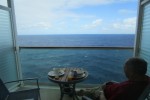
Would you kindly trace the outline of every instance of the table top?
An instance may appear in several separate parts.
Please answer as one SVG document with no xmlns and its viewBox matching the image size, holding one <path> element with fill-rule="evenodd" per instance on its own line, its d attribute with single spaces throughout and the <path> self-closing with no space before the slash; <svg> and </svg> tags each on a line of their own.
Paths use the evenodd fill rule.
<svg viewBox="0 0 150 100">
<path fill-rule="evenodd" d="M 48 75 L 48 79 L 51 81 L 55 82 L 56 83 L 65 83 L 69 84 L 67 83 L 73 84 L 81 82 L 87 78 L 88 74 L 89 73 L 85 70 L 81 68 L 61 68 L 59 69 L 63 69 L 64 73 L 65 74 L 58 76 L 60 77 L 55 78 L 57 77 Z M 70 78 L 69 74 L 70 72 L 74 72 L 72 71 L 81 72 L 81 71 L 83 72 L 79 74 L 81 74 L 80 77 L 73 77 L 70 81 L 69 76 Z"/>
</svg>

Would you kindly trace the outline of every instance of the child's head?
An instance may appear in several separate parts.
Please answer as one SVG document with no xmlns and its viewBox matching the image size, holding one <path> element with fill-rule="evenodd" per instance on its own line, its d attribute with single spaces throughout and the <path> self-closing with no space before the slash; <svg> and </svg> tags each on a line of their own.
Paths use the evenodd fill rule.
<svg viewBox="0 0 150 100">
<path fill-rule="evenodd" d="M 147 63 L 144 59 L 133 57 L 134 58 L 130 58 L 125 62 L 124 69 L 125 73 L 127 77 L 127 78 L 131 79 L 133 75 L 140 76 L 144 76 L 146 74 L 147 70 Z"/>
</svg>

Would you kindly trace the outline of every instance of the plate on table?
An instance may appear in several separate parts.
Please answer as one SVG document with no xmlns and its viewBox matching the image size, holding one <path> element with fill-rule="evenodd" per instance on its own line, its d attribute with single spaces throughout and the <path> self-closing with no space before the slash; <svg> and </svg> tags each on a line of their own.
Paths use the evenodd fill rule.
<svg viewBox="0 0 150 100">
<path fill-rule="evenodd" d="M 84 73 L 83 69 L 78 70 L 76 71 L 78 75 L 80 75 L 84 74 Z"/>
<path fill-rule="evenodd" d="M 83 74 L 78 74 L 76 78 L 79 79 L 85 77 L 85 73 L 81 73 Z"/>
<path fill-rule="evenodd" d="M 57 76 L 56 72 L 55 71 L 51 71 L 47 74 L 52 77 Z M 64 75 L 65 72 L 63 71 L 59 71 L 58 74 L 60 76 Z"/>
</svg>

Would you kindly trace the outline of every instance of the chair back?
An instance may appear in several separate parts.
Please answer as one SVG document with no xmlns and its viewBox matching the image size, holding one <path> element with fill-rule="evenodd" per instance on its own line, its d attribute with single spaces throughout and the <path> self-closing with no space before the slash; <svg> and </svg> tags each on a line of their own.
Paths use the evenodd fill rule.
<svg viewBox="0 0 150 100">
<path fill-rule="evenodd" d="M 138 100 L 150 100 L 150 81 L 149 83 L 141 95 Z"/>
<path fill-rule="evenodd" d="M 7 88 L 1 79 L 0 80 L 0 100 L 5 100 L 9 94 L 9 92 Z"/>
</svg>

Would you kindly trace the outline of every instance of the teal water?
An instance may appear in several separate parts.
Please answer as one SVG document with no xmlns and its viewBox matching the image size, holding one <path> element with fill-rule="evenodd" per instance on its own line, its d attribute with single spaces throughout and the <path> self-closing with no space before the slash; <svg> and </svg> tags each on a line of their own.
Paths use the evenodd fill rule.
<svg viewBox="0 0 150 100">
<path fill-rule="evenodd" d="M 123 65 L 126 59 L 133 56 L 133 50 L 118 50 L 112 49 L 114 50 L 108 49 L 86 49 L 82 48 L 76 49 L 71 48 L 73 49 L 61 48 L 63 49 L 21 49 L 20 53 L 23 76 L 24 77 L 36 77 L 40 78 L 40 82 L 50 82 L 47 78 L 47 73 L 54 67 L 78 67 L 83 68 L 89 72 L 89 75 L 87 79 L 82 83 L 87 83 L 96 84 L 101 83 L 112 80 L 118 81 L 122 81 L 126 79 L 124 75 L 123 69 Z M 131 37 L 126 35 L 124 36 L 117 35 L 109 36 L 102 36 L 98 35 L 100 36 L 95 36 L 94 35 L 92 39 L 91 36 L 87 39 L 81 39 L 84 37 L 82 36 L 77 40 L 77 38 L 69 36 L 70 37 L 69 40 L 73 42 L 69 42 L 68 44 L 58 43 L 60 42 L 58 38 L 60 36 L 54 36 L 52 39 L 52 36 L 46 36 L 48 37 L 42 36 L 30 36 L 22 36 L 19 41 L 22 41 L 18 43 L 22 46 L 37 46 L 37 41 L 38 43 L 39 41 L 38 46 L 43 46 L 44 41 L 46 41 L 44 45 L 51 46 L 53 45 L 50 45 L 48 40 L 52 41 L 53 38 L 53 42 L 49 42 L 54 45 L 56 41 L 56 45 L 60 46 L 62 44 L 68 46 L 72 45 L 72 46 L 79 44 L 78 43 L 78 42 L 74 43 L 76 41 L 86 40 L 88 41 L 84 41 L 84 43 L 80 42 L 80 46 L 83 46 L 92 45 L 93 42 L 96 46 L 114 46 L 114 47 L 118 46 L 122 46 L 126 47 L 127 46 L 132 47 L 134 39 L 132 34 Z M 66 39 L 65 42 L 68 38 L 68 36 L 63 36 L 62 40 L 63 39 Z M 29 45 L 28 42 L 30 41 L 26 41 L 28 40 L 32 41 Z M 96 37 L 100 37 L 96 39 L 93 38 Z M 103 38 L 106 37 L 104 38 L 109 37 L 109 38 L 105 39 Z M 117 40 L 121 40 L 118 43 Z M 133 41 L 128 41 L 131 39 Z M 102 44 L 100 43 L 105 43 L 106 44 Z M 83 44 L 87 43 L 87 45 Z M 92 42 L 90 41 L 89 40 L 92 40 Z"/>
</svg>

